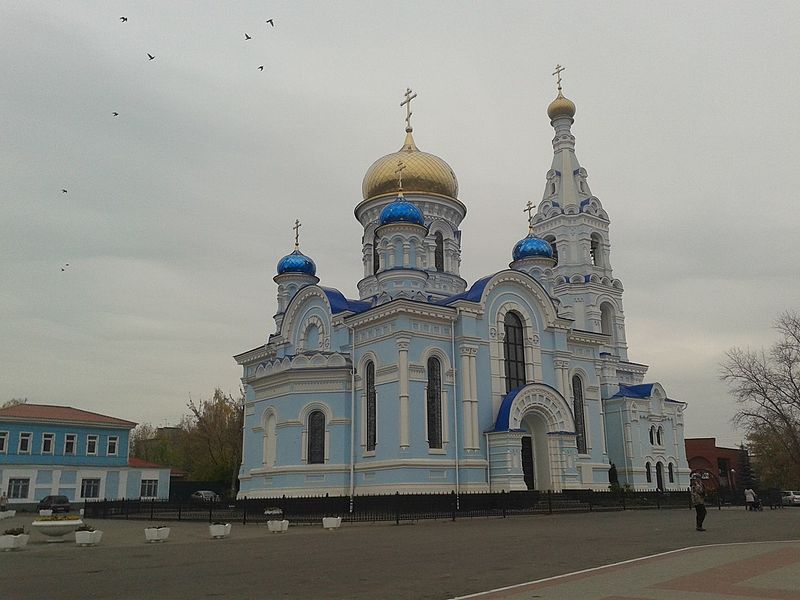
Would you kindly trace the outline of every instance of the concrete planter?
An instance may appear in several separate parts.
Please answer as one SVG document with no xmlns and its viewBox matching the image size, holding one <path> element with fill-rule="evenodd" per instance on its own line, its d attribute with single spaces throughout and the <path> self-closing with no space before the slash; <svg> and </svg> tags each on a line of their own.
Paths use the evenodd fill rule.
<svg viewBox="0 0 800 600">
<path fill-rule="evenodd" d="M 77 519 L 71 520 L 49 521 L 41 521 L 37 520 L 32 522 L 31 527 L 33 531 L 36 531 L 48 537 L 48 542 L 61 542 L 65 541 L 62 536 L 75 531 L 77 527 L 83 524 L 81 520 Z"/>
<path fill-rule="evenodd" d="M 40 509 L 38 512 L 40 516 L 52 516 L 53 512 L 52 509 Z"/>
<path fill-rule="evenodd" d="M 149 543 L 159 542 L 163 542 L 167 540 L 169 536 L 170 532 L 170 527 L 150 527 L 144 529 L 146 541 Z"/>
<path fill-rule="evenodd" d="M 231 523 L 226 523 L 224 524 L 209 524 L 209 533 L 211 538 L 217 539 L 226 538 L 230 535 L 231 529 Z"/>
<path fill-rule="evenodd" d="M 341 517 L 323 517 L 322 522 L 324 528 L 326 529 L 333 530 L 339 528 L 341 524 Z"/>
<path fill-rule="evenodd" d="M 98 544 L 102 540 L 103 531 L 99 530 L 93 531 L 75 531 L 75 540 L 77 545 L 82 546 L 93 546 Z"/>
<path fill-rule="evenodd" d="M 16 513 L 16 510 L 3 510 L 5 511 L 0 511 L 0 520 L 1 520 L 14 517 Z"/>
<path fill-rule="evenodd" d="M 268 520 L 267 523 L 269 531 L 275 533 L 282 533 L 288 531 L 289 521 L 287 520 Z"/>
<path fill-rule="evenodd" d="M 0 550 L 5 551 L 17 550 L 25 547 L 29 540 L 29 534 L 21 534 L 17 535 L 0 535 Z"/>
</svg>

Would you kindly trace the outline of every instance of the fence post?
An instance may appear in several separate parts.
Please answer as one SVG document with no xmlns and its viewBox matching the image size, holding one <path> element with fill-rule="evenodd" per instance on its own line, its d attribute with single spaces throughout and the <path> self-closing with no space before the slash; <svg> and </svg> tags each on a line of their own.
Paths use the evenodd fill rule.
<svg viewBox="0 0 800 600">
<path fill-rule="evenodd" d="M 151 498 L 150 513 L 150 521 L 154 520 L 153 519 L 154 512 L 154 508 L 155 498 L 153 498 L 152 500 Z"/>
<path fill-rule="evenodd" d="M 548 514 L 552 514 L 552 491 L 548 489 L 547 491 L 548 509 Z"/>
<path fill-rule="evenodd" d="M 661 508 L 661 504 L 660 502 L 661 498 L 661 494 L 659 491 L 656 496 L 657 502 L 657 508 L 659 509 Z"/>
<path fill-rule="evenodd" d="M 624 488 L 621 489 L 622 509 L 626 511 L 626 492 Z"/>
<path fill-rule="evenodd" d="M 506 518 L 506 494 L 505 490 L 502 490 L 501 495 L 502 514 L 503 518 Z"/>
<path fill-rule="evenodd" d="M 243 520 L 242 524 L 246 526 L 247 520 L 247 497 L 244 497 L 242 507 L 243 505 Z"/>
<path fill-rule="evenodd" d="M 454 490 L 452 490 L 451 493 L 451 507 L 452 521 L 456 521 L 456 516 L 457 500 L 456 495 Z"/>
<path fill-rule="evenodd" d="M 395 507 L 396 525 L 399 525 L 400 517 L 400 500 L 399 491 L 396 491 L 395 500 Z"/>
<path fill-rule="evenodd" d="M 178 521 L 181 521 L 182 503 L 180 500 L 178 503 L 178 511 L 177 513 Z"/>
<path fill-rule="evenodd" d="M 212 523 L 213 521 L 213 509 L 214 503 L 213 499 L 210 503 L 209 501 L 209 523 Z"/>
</svg>

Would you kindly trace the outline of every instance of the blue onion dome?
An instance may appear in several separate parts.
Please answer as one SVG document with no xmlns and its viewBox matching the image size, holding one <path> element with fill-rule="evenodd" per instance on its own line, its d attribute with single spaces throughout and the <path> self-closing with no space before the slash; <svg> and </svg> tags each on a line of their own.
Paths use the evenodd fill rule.
<svg viewBox="0 0 800 600">
<path fill-rule="evenodd" d="M 421 211 L 412 203 L 408 201 L 400 194 L 395 200 L 384 207 L 380 215 L 380 225 L 403 222 L 424 225 L 424 217 Z"/>
<path fill-rule="evenodd" d="M 313 260 L 300 252 L 299 249 L 295 249 L 292 253 L 280 259 L 277 265 L 277 274 L 280 275 L 286 273 L 300 273 L 315 276 L 316 270 L 316 266 Z"/>
<path fill-rule="evenodd" d="M 553 252 L 549 243 L 545 240 L 535 236 L 531 233 L 518 242 L 513 248 L 512 257 L 514 261 L 532 257 L 538 257 L 553 258 Z"/>
</svg>

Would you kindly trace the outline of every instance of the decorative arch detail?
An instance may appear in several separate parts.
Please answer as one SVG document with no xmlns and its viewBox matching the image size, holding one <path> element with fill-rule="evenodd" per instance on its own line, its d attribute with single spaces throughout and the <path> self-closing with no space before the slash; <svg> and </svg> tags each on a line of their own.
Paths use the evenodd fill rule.
<svg viewBox="0 0 800 600">
<path fill-rule="evenodd" d="M 495 427 L 497 431 L 521 429 L 523 420 L 531 413 L 536 413 L 544 418 L 548 433 L 565 432 L 575 432 L 575 424 L 569 404 L 560 393 L 546 385 L 533 383 L 526 386 L 508 395 L 501 406 Z"/>
</svg>

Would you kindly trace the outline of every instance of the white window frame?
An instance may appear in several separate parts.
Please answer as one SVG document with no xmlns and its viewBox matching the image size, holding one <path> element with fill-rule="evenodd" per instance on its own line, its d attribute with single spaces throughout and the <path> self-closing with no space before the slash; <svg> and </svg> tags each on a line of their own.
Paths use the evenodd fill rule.
<svg viewBox="0 0 800 600">
<path fill-rule="evenodd" d="M 80 481 L 80 488 L 79 492 L 80 494 L 80 498 L 86 498 L 91 499 L 100 498 L 100 492 L 102 485 L 102 478 L 98 477 L 82 477 Z M 88 496 L 84 495 L 85 490 L 84 483 L 88 481 L 97 481 L 97 495 L 93 496 Z"/>
<path fill-rule="evenodd" d="M 97 456 L 98 452 L 99 436 L 95 434 L 87 434 L 86 443 L 86 456 Z M 90 452 L 90 446 L 93 441 L 94 450 Z"/>
<path fill-rule="evenodd" d="M 32 480 L 28 477 L 9 477 L 8 484 L 7 495 L 9 499 L 26 500 L 30 496 L 31 488 L 30 481 Z M 24 496 L 16 495 L 12 494 L 12 482 L 17 481 L 27 481 L 27 489 L 26 487 L 27 494 Z"/>
<path fill-rule="evenodd" d="M 140 498 L 145 499 L 149 499 L 158 498 L 158 487 L 159 482 L 158 478 L 142 478 L 140 485 Z M 149 487 L 154 483 L 154 489 L 145 490 L 145 485 Z M 146 495 L 144 491 L 154 491 L 155 493 Z"/>
<path fill-rule="evenodd" d="M 55 446 L 55 433 L 46 432 L 42 434 L 41 452 L 42 456 L 47 454 L 52 455 L 54 454 Z M 49 450 L 45 450 L 45 443 L 49 440 Z"/>
<path fill-rule="evenodd" d="M 119 436 L 109 436 L 107 440 L 107 456 L 118 456 L 119 448 Z M 112 441 L 114 445 L 114 450 L 112 453 L 111 449 Z"/>
<path fill-rule="evenodd" d="M 18 445 L 18 454 L 31 454 L 32 452 L 33 432 L 20 432 L 19 436 Z M 27 440 L 26 448 L 27 449 L 23 450 L 23 440 Z"/>
<path fill-rule="evenodd" d="M 0 431 L 0 454 L 7 454 L 8 447 L 9 431 Z"/>
<path fill-rule="evenodd" d="M 77 434 L 73 433 L 68 433 L 65 435 L 64 446 L 64 456 L 75 456 L 77 453 Z M 69 442 L 72 442 L 72 451 L 70 452 L 67 451 L 67 446 Z"/>
</svg>

